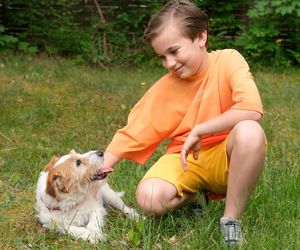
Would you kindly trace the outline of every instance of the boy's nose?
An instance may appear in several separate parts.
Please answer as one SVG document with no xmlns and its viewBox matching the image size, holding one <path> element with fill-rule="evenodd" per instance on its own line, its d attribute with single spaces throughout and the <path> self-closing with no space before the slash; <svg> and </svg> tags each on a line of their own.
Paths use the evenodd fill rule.
<svg viewBox="0 0 300 250">
<path fill-rule="evenodd" d="M 170 70 L 173 69 L 176 64 L 176 60 L 172 57 L 171 56 L 167 56 L 165 59 L 165 67 Z"/>
</svg>

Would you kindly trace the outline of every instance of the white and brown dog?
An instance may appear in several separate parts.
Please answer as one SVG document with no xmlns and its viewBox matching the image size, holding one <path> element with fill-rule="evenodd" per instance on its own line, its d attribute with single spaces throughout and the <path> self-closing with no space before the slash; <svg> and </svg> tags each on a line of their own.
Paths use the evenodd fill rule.
<svg viewBox="0 0 300 250">
<path fill-rule="evenodd" d="M 76 238 L 80 238 L 94 243 L 100 240 L 105 240 L 105 235 L 102 231 L 106 212 L 105 205 L 113 207 L 120 210 L 131 219 L 138 219 L 139 216 L 135 210 L 126 206 L 120 197 L 124 194 L 113 191 L 108 184 L 106 178 L 107 174 L 113 171 L 112 169 L 102 167 L 103 163 L 103 152 L 91 151 L 84 154 L 79 154 L 72 150 L 69 154 L 61 157 L 53 157 L 39 176 L 36 193 L 36 208 L 38 213 L 38 217 L 43 226 L 49 229 L 55 229 L 62 233 L 66 233 Z"/>
</svg>

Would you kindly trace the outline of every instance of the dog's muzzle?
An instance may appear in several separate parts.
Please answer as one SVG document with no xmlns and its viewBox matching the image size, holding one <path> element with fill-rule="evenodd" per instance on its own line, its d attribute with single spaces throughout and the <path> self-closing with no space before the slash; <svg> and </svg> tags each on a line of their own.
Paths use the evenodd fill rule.
<svg viewBox="0 0 300 250">
<path fill-rule="evenodd" d="M 101 180 L 107 177 L 107 174 L 111 173 L 113 170 L 112 168 L 104 167 L 103 168 L 97 169 L 92 179 L 93 181 L 97 180 Z"/>
</svg>

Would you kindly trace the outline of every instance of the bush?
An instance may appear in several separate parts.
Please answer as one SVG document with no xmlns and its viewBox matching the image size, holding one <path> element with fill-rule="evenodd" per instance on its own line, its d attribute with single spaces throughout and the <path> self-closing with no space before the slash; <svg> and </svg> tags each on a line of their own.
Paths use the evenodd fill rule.
<svg viewBox="0 0 300 250">
<path fill-rule="evenodd" d="M 279 66 L 287 66 L 291 64 L 299 64 L 300 60 L 300 52 L 299 48 L 300 38 L 298 34 L 300 25 L 300 2 L 292 0 L 287 1 L 285 0 L 270 1 L 264 0 L 254 1 L 254 5 L 248 10 L 249 24 L 240 37 L 237 38 L 234 43 L 237 47 L 242 49 L 253 60 L 262 59 L 266 62 L 276 64 Z"/>
<path fill-rule="evenodd" d="M 37 0 L 26 1 L 20 0 L 4 0 L 5 25 L 9 30 L 9 34 L 4 26 L 0 26 L 0 49 L 11 48 L 29 52 L 43 51 L 51 55 L 72 55 L 104 67 L 117 64 L 122 65 L 138 64 L 150 58 L 149 50 L 141 41 L 142 34 L 152 13 L 156 12 L 166 1 L 132 0 L 98 1 L 105 18 L 104 23 L 100 17 L 93 0 L 80 1 L 76 0 L 61 0 L 57 1 Z M 194 0 L 197 5 L 207 12 L 209 19 L 209 50 L 233 47 L 239 50 L 251 61 L 263 60 L 268 64 L 272 63 L 277 66 L 283 66 L 299 64 L 300 58 L 299 43 L 300 38 L 295 27 L 299 27 L 300 21 L 300 2 L 295 0 L 278 0 L 274 1 L 262 0 L 248 1 L 244 0 L 236 1 Z"/>
<path fill-rule="evenodd" d="M 143 47 L 141 45 L 141 37 L 146 24 L 152 12 L 151 10 L 162 6 L 156 1 L 151 1 L 151 4 L 145 5 L 133 5 L 129 7 L 125 1 L 114 1 L 113 6 L 106 6 L 104 16 L 106 20 L 105 24 L 101 23 L 96 7 L 92 1 L 64 0 L 57 1 L 39 0 L 24 1 L 20 0 L 4 0 L 5 25 L 10 28 L 10 32 L 16 31 L 13 37 L 18 40 L 29 44 L 34 47 L 51 55 L 72 55 L 103 66 L 112 63 L 117 63 L 121 64 L 134 61 L 139 62 L 144 59 Z M 5 43 L 4 45 L 19 49 L 15 42 Z"/>
<path fill-rule="evenodd" d="M 15 47 L 16 43 L 18 42 L 18 38 L 11 35 L 5 34 L 6 28 L 2 25 L 0 25 L 0 51 L 6 50 L 6 49 Z"/>
</svg>

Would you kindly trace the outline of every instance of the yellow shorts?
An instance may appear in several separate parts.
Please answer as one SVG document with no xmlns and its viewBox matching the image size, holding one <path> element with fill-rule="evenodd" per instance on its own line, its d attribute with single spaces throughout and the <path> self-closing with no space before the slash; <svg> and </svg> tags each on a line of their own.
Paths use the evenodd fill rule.
<svg viewBox="0 0 300 250">
<path fill-rule="evenodd" d="M 188 170 L 184 172 L 180 160 L 180 154 L 167 154 L 162 156 L 148 171 L 145 175 L 142 180 L 150 178 L 160 178 L 172 184 L 177 188 L 178 196 L 182 196 L 184 191 L 193 193 L 200 189 L 219 194 L 226 194 L 228 174 L 229 162 L 227 155 L 226 148 L 227 139 L 220 143 L 211 147 L 208 146 L 201 148 L 199 155 L 197 160 L 194 160 L 192 154 L 187 157 Z"/>
</svg>

